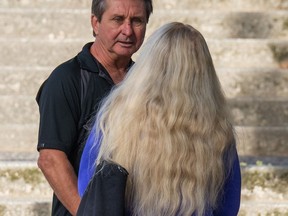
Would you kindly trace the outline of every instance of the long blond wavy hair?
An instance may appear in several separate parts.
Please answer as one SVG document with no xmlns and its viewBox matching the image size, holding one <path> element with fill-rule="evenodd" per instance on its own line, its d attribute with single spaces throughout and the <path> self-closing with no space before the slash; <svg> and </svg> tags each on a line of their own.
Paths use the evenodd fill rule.
<svg viewBox="0 0 288 216">
<path fill-rule="evenodd" d="M 101 148 L 97 160 L 110 160 L 120 164 L 126 168 L 129 173 L 126 191 L 126 201 L 127 207 L 135 215 L 147 216 L 154 215 L 191 215 L 195 212 L 199 215 L 204 215 L 206 207 L 215 208 L 226 176 L 227 165 L 226 159 L 232 160 L 233 138 L 233 131 L 230 121 L 226 101 L 216 74 L 208 47 L 202 35 L 192 26 L 175 22 L 164 25 L 149 37 L 135 63 L 122 83 L 116 87 L 104 102 L 99 112 L 98 126 L 103 134 Z"/>
</svg>

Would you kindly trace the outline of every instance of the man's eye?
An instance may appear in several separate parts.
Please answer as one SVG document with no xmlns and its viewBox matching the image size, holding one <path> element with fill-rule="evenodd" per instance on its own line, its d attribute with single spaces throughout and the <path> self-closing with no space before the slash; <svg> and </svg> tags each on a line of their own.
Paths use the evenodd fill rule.
<svg viewBox="0 0 288 216">
<path fill-rule="evenodd" d="M 123 22 L 123 18 L 121 17 L 114 17 L 113 20 L 114 21 L 118 23 Z"/>
<path fill-rule="evenodd" d="M 132 20 L 132 24 L 135 26 L 139 26 L 143 24 L 145 22 L 141 19 L 139 18 L 135 18 Z"/>
</svg>

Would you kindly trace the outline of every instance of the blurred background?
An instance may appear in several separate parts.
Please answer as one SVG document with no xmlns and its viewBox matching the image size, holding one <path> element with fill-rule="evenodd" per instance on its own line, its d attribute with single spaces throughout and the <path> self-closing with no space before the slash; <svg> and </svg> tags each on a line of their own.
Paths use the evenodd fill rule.
<svg viewBox="0 0 288 216">
<path fill-rule="evenodd" d="M 240 215 L 271 216 L 288 215 L 288 0 L 154 0 L 154 11 L 147 27 L 147 37 L 157 28 L 168 21 L 178 21 L 190 24 L 200 31 L 206 39 L 220 80 L 232 110 L 237 140 L 238 151 L 241 159 L 242 183 L 242 197 Z M 90 14 L 91 0 L 0 0 L 0 216 L 38 215 L 49 216 L 50 210 L 52 191 L 37 167 L 37 153 L 36 148 L 39 118 L 38 109 L 35 99 L 39 87 L 57 65 L 75 56 L 85 43 L 94 40 L 90 23 Z"/>
</svg>

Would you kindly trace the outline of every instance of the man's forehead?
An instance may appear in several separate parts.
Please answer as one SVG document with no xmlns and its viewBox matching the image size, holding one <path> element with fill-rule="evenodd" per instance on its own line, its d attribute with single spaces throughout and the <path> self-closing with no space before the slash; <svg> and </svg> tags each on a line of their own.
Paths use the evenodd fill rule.
<svg viewBox="0 0 288 216">
<path fill-rule="evenodd" d="M 107 4 L 106 11 L 113 11 L 113 13 L 121 14 L 122 13 L 127 13 L 127 12 L 140 15 L 145 14 L 146 12 L 145 2 L 142 0 L 106 0 Z"/>
</svg>

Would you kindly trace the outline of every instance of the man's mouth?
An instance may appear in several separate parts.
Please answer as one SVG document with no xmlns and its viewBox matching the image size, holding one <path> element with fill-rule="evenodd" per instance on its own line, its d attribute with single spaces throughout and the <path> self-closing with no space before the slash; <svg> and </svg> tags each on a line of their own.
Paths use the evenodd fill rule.
<svg viewBox="0 0 288 216">
<path fill-rule="evenodd" d="M 131 41 L 119 41 L 117 42 L 121 44 L 121 46 L 126 47 L 130 47 L 135 44 Z"/>
</svg>

